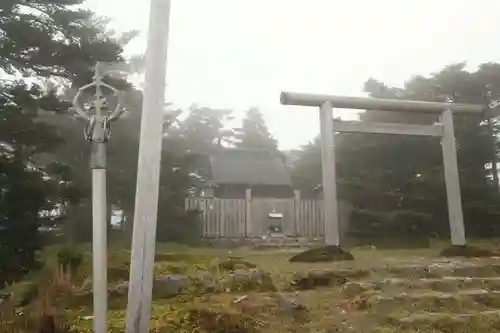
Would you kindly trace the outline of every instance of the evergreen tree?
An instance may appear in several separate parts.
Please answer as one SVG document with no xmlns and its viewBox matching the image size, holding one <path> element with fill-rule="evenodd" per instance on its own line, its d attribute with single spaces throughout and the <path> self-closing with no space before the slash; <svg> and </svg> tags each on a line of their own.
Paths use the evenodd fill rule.
<svg viewBox="0 0 500 333">
<path fill-rule="evenodd" d="M 39 112 L 43 110 L 58 114 L 67 112 L 70 105 L 59 98 L 58 87 L 70 85 L 76 87 L 91 81 L 96 61 L 116 62 L 121 60 L 121 47 L 115 39 L 105 33 L 105 21 L 97 20 L 91 12 L 79 8 L 83 0 L 41 0 L 35 1 L 7 0 L 0 3 L 0 67 L 3 77 L 0 82 L 0 143 L 3 149 L 0 155 L 0 228 L 1 232 L 0 265 L 0 284 L 17 278 L 36 265 L 36 251 L 41 244 L 38 228 L 42 222 L 39 212 L 58 202 L 77 201 L 82 196 L 67 178 L 72 173 L 56 159 L 40 159 L 44 155 L 54 153 L 59 145 L 63 144 L 66 133 L 56 126 L 39 120 Z"/>
<path fill-rule="evenodd" d="M 237 148 L 259 149 L 263 149 L 271 151 L 277 151 L 278 147 L 278 144 L 276 140 L 270 133 L 264 120 L 262 113 L 256 108 L 251 108 L 246 112 L 246 116 L 243 120 L 242 127 L 235 132 L 235 144 Z"/>
</svg>

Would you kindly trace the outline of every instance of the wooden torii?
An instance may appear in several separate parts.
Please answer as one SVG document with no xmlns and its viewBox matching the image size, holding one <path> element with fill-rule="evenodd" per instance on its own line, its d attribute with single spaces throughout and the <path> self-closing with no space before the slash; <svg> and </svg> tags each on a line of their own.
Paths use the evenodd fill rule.
<svg viewBox="0 0 500 333">
<path fill-rule="evenodd" d="M 440 137 L 442 149 L 446 188 L 450 230 L 452 246 L 465 246 L 466 242 L 462 208 L 453 119 L 453 113 L 483 114 L 485 108 L 479 105 L 386 99 L 322 95 L 287 92 L 282 92 L 280 98 L 282 105 L 309 106 L 319 108 L 321 141 L 322 145 L 322 180 L 324 200 L 324 217 L 325 239 L 326 245 L 340 247 L 340 237 L 336 177 L 334 132 L 389 134 Z M 430 113 L 440 114 L 440 123 L 431 125 L 416 125 L 412 124 L 346 121 L 334 120 L 334 108 L 342 108 L 387 111 Z"/>
</svg>

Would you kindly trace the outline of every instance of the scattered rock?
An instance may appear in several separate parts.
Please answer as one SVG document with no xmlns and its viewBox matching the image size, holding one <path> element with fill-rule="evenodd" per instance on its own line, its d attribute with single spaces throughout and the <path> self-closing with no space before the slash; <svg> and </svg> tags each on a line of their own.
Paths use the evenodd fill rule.
<svg viewBox="0 0 500 333">
<path fill-rule="evenodd" d="M 292 281 L 291 285 L 292 289 L 303 290 L 314 289 L 318 287 L 324 287 L 329 286 L 342 285 L 348 282 L 347 278 L 332 271 L 310 271 L 305 274 L 301 273 L 297 274 Z"/>
<path fill-rule="evenodd" d="M 114 310 L 123 309 L 126 305 L 126 300 L 128 293 L 128 289 L 129 283 L 126 281 L 108 289 L 108 309 Z M 93 297 L 92 288 L 86 290 L 78 292 L 70 296 L 68 299 L 69 302 L 68 307 L 91 307 L 93 302 Z"/>
<path fill-rule="evenodd" d="M 299 303 L 297 299 L 291 297 L 277 292 L 276 297 L 279 308 L 284 311 L 291 314 L 298 311 L 303 311 L 308 309 L 303 305 Z"/>
<path fill-rule="evenodd" d="M 257 267 L 256 265 L 241 258 L 235 257 L 231 257 L 219 263 L 219 268 L 222 270 L 229 271 L 233 271 L 237 269 L 252 269 Z"/>
<path fill-rule="evenodd" d="M 343 250 L 337 246 L 324 246 L 317 248 L 309 249 L 294 256 L 289 259 L 290 262 L 303 262 L 307 263 L 324 262 L 328 262 L 350 260 L 355 260 L 352 254 Z"/>
<path fill-rule="evenodd" d="M 224 290 L 224 288 L 220 279 L 209 272 L 204 271 L 194 279 L 194 285 L 196 292 L 201 294 L 212 293 L 216 293 L 220 292 Z"/>
<path fill-rule="evenodd" d="M 439 269 L 432 269 L 426 265 L 418 265 L 414 264 L 412 265 L 403 265 L 388 267 L 387 270 L 390 274 L 396 275 L 402 277 L 420 278 L 441 277 Z"/>
<path fill-rule="evenodd" d="M 278 293 L 276 296 L 278 307 L 282 312 L 293 317 L 294 320 L 302 321 L 303 322 L 307 320 L 309 312 L 308 308 L 298 302 L 298 300 L 292 297 L 288 296 Z"/>
<path fill-rule="evenodd" d="M 126 294 L 128 292 L 129 282 L 127 281 L 125 281 L 121 283 L 116 285 L 114 289 L 118 292 L 120 292 Z"/>
<path fill-rule="evenodd" d="M 452 276 L 473 277 L 493 277 L 498 276 L 498 269 L 496 265 L 464 265 L 460 266 L 452 268 Z"/>
<path fill-rule="evenodd" d="M 358 282 L 348 282 L 342 287 L 342 292 L 345 297 L 351 298 L 359 295 L 371 289 L 369 288 L 374 286 L 370 286 L 362 284 Z"/>
<path fill-rule="evenodd" d="M 335 270 L 335 273 L 340 276 L 342 276 L 348 279 L 359 279 L 366 278 L 370 276 L 370 271 L 366 269 L 337 269 L 339 270 Z"/>
<path fill-rule="evenodd" d="M 429 283 L 428 286 L 431 290 L 443 292 L 455 292 L 459 289 L 458 288 L 457 282 L 461 282 L 459 281 L 453 281 L 441 279 L 436 279 L 436 280 Z"/>
<path fill-rule="evenodd" d="M 440 256 L 447 257 L 465 257 L 469 258 L 474 257 L 496 257 L 500 255 L 500 251 L 496 250 L 485 249 L 472 246 L 452 246 L 444 249 L 440 252 Z"/>
<path fill-rule="evenodd" d="M 262 292 L 269 291 L 275 291 L 277 290 L 269 273 L 259 269 L 253 269 L 251 270 L 236 270 L 229 275 L 224 284 L 227 286 L 226 290 L 231 292 L 238 291 L 258 291 Z"/>
<path fill-rule="evenodd" d="M 398 326 L 402 328 L 417 330 L 420 332 L 428 331 L 437 332 L 491 332 L 493 327 L 498 327 L 498 320 L 499 310 L 491 310 L 489 311 L 482 311 L 471 313 L 456 314 L 444 313 L 416 313 L 404 317 L 388 316 L 387 322 L 394 326 Z"/>
<path fill-rule="evenodd" d="M 156 277 L 154 281 L 153 293 L 156 298 L 167 298 L 175 296 L 180 294 L 187 289 L 189 281 L 188 277 L 184 275 L 165 275 L 167 276 Z"/>
</svg>

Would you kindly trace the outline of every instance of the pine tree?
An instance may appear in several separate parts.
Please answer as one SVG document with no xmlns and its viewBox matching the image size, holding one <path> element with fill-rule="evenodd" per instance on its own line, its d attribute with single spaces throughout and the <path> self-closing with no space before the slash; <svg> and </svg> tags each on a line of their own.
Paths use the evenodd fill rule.
<svg viewBox="0 0 500 333">
<path fill-rule="evenodd" d="M 38 229 L 42 221 L 39 212 L 59 201 L 78 200 L 78 189 L 69 186 L 67 168 L 50 163 L 39 164 L 41 155 L 54 152 L 58 146 L 64 143 L 64 133 L 58 127 L 39 121 L 39 111 L 44 110 L 59 114 L 67 112 L 70 105 L 59 98 L 58 86 L 79 86 L 91 81 L 96 61 L 116 62 L 121 60 L 121 46 L 105 30 L 105 21 L 95 19 L 91 12 L 79 8 L 83 0 L 40 0 L 34 1 L 8 0 L 0 2 L 0 70 L 3 74 L 0 84 L 0 144 L 2 148 L 0 156 L 0 241 L 2 248 L 0 254 L 0 285 L 4 282 L 14 280 L 36 266 L 36 251 L 42 243 Z"/>
<path fill-rule="evenodd" d="M 278 147 L 277 140 L 270 134 L 262 114 L 257 108 L 251 108 L 246 112 L 246 116 L 243 120 L 242 127 L 235 133 L 235 144 L 237 148 L 258 149 L 263 149 L 271 151 L 277 151 Z"/>
</svg>

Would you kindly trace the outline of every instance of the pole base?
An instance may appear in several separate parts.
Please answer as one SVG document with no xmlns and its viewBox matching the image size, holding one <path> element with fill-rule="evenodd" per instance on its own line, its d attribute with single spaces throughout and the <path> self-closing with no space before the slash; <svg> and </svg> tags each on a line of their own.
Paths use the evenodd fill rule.
<svg viewBox="0 0 500 333">
<path fill-rule="evenodd" d="M 289 259 L 290 262 L 314 263 L 323 262 L 330 262 L 339 261 L 354 260 L 354 256 L 349 252 L 344 251 L 340 246 L 328 245 L 320 247 L 307 250 L 298 254 L 294 256 Z"/>
<path fill-rule="evenodd" d="M 486 249 L 472 246 L 464 245 L 461 246 L 457 245 L 453 245 L 444 249 L 440 252 L 439 256 L 448 257 L 464 257 L 468 258 L 477 257 L 495 257 L 500 256 L 500 251 L 496 250 Z"/>
</svg>

